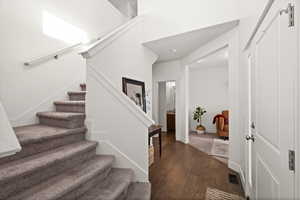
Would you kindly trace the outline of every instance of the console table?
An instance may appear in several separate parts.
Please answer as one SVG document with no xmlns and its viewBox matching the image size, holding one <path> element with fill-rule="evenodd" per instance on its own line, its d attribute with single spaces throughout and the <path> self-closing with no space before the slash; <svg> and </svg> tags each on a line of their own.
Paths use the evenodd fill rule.
<svg viewBox="0 0 300 200">
<path fill-rule="evenodd" d="M 161 158 L 162 150 L 162 143 L 161 130 L 161 126 L 159 125 L 151 125 L 148 130 L 149 130 L 149 134 L 148 134 L 149 136 L 148 141 L 148 145 L 150 145 L 150 141 L 151 137 L 155 136 L 156 135 L 160 136 L 159 137 L 159 153 Z"/>
</svg>

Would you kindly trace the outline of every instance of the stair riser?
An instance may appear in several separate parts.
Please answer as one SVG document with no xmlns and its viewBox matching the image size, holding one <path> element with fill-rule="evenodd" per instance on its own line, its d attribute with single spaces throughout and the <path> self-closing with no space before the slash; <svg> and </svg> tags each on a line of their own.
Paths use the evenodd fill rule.
<svg viewBox="0 0 300 200">
<path fill-rule="evenodd" d="M 5 157 L 0 159 L 0 165 L 6 163 L 23 158 L 29 156 L 39 153 L 54 149 L 62 146 L 77 142 L 82 141 L 85 139 L 85 133 L 83 132 L 81 133 L 73 134 L 57 138 L 51 139 L 41 142 L 22 145 L 22 151 L 12 156 Z"/>
<path fill-rule="evenodd" d="M 29 174 L 25 174 L 21 176 L 15 177 L 11 179 L 4 182 L 0 183 L 0 199 L 7 199 L 9 196 L 25 190 L 48 179 L 49 178 L 64 172 L 65 171 L 75 166 L 77 166 L 82 163 L 91 158 L 95 155 L 96 149 L 94 148 L 92 149 L 87 149 L 87 151 L 85 151 L 81 152 L 59 161 L 54 162 L 42 168 L 36 169 L 30 173 Z"/>
<path fill-rule="evenodd" d="M 111 169 L 112 166 L 109 166 L 108 168 L 103 171 L 99 172 L 99 174 L 90 180 L 81 185 L 68 193 L 62 197 L 57 200 L 72 200 L 76 199 L 81 196 L 84 197 L 84 195 L 88 195 L 84 193 L 88 192 L 91 188 L 92 188 L 98 183 L 103 181 L 108 175 L 110 173 Z"/>
<path fill-rule="evenodd" d="M 85 113 L 85 106 L 83 105 L 56 105 L 56 111 L 61 112 L 70 112 L 81 113 Z"/>
<path fill-rule="evenodd" d="M 44 117 L 42 117 L 40 115 L 39 119 L 40 123 L 44 125 L 59 127 L 65 128 L 69 129 L 78 128 L 84 127 L 84 118 L 82 117 L 78 117 L 71 120 L 66 120 L 56 119 Z"/>
<path fill-rule="evenodd" d="M 85 99 L 86 94 L 69 94 L 69 99 L 72 101 L 84 101 Z"/>
</svg>

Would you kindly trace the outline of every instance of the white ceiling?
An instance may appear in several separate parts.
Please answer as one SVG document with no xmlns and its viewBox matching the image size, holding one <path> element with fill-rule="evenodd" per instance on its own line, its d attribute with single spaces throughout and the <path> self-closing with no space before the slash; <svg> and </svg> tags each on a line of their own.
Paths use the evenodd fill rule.
<svg viewBox="0 0 300 200">
<path fill-rule="evenodd" d="M 144 43 L 145 46 L 149 48 L 156 53 L 159 57 L 157 62 L 164 62 L 179 59 L 186 56 L 203 45 L 232 29 L 238 25 L 238 20 L 229 22 L 197 30 L 169 37 L 164 38 L 157 40 Z"/>
<path fill-rule="evenodd" d="M 211 54 L 204 58 L 201 58 L 195 62 L 190 65 L 190 69 L 192 70 L 196 70 L 205 68 L 210 67 L 208 68 L 215 67 L 228 67 L 228 48 L 224 48 L 220 50 L 212 54 Z"/>
</svg>

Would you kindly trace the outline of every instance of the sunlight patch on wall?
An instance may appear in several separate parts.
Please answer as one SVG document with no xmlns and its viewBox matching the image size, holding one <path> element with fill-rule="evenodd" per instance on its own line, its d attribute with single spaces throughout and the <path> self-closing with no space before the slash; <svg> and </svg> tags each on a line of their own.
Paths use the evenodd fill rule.
<svg viewBox="0 0 300 200">
<path fill-rule="evenodd" d="M 72 25 L 53 15 L 45 11 L 43 13 L 43 33 L 48 36 L 65 42 L 71 44 L 75 44 L 81 42 L 86 44 L 89 40 L 87 34 L 87 33 L 77 27 Z"/>
</svg>

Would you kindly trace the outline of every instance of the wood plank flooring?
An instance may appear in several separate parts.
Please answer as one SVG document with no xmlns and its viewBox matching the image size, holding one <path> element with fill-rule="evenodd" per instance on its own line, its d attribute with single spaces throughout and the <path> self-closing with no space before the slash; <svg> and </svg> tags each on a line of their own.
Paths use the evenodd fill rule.
<svg viewBox="0 0 300 200">
<path fill-rule="evenodd" d="M 158 155 L 158 142 L 157 138 L 154 139 L 155 155 L 155 163 L 151 166 L 149 171 L 150 181 L 152 185 L 152 200 L 200 200 L 204 199 L 207 186 L 208 187 L 215 188 L 227 192 L 243 196 L 243 192 L 240 184 L 238 185 L 229 183 L 228 175 L 230 173 L 236 174 L 229 169 L 225 164 L 204 153 L 203 153 L 189 145 L 184 144 L 180 142 L 176 142 L 174 134 L 163 134 L 163 149 L 162 158 L 160 159 Z"/>
</svg>

